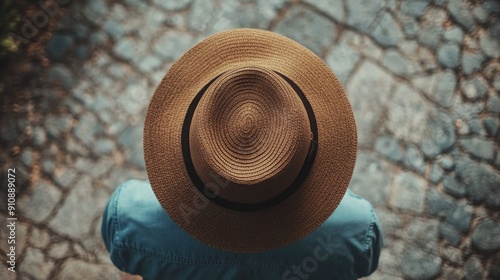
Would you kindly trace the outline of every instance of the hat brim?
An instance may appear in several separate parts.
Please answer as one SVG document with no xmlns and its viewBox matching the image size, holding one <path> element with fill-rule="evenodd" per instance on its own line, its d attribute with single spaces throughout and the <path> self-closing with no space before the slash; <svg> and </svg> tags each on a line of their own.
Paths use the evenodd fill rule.
<svg viewBox="0 0 500 280">
<path fill-rule="evenodd" d="M 355 122 L 351 107 L 340 83 L 325 63 L 313 53 L 293 40 L 269 31 L 253 29 L 235 29 L 213 35 L 202 41 L 189 50 L 172 66 L 155 91 L 148 109 L 144 129 L 144 150 L 147 173 L 153 190 L 160 203 L 174 221 L 189 234 L 204 243 L 223 250 L 241 252 L 259 252 L 284 246 L 304 237 L 324 222 L 333 212 L 341 201 L 351 178 L 357 153 L 357 138 Z M 302 90 L 313 110 L 317 122 L 318 142 L 316 157 L 308 175 L 301 186 L 285 200 L 270 208 L 258 211 L 238 211 L 225 208 L 210 201 L 201 199 L 202 195 L 191 181 L 184 163 L 181 141 L 183 122 L 192 100 L 207 83 L 226 71 L 249 65 L 254 65 L 271 69 L 288 77 Z"/>
</svg>

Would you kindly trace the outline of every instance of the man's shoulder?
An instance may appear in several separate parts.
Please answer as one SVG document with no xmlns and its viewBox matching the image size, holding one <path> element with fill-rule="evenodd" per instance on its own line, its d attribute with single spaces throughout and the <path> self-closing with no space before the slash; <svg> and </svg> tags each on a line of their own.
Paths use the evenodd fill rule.
<svg viewBox="0 0 500 280">
<path fill-rule="evenodd" d="M 345 211 L 349 212 L 351 216 L 355 216 L 359 218 L 366 218 L 367 216 L 371 217 L 370 213 L 374 210 L 370 202 L 361 196 L 353 192 L 352 190 L 348 189 L 346 192 L 338 210 L 341 211 Z"/>
<path fill-rule="evenodd" d="M 148 180 L 131 179 L 124 182 L 118 186 L 117 191 L 119 194 L 118 198 L 120 202 L 127 203 L 133 203 L 138 205 L 149 204 L 152 200 L 156 200 L 154 193 L 151 188 L 151 186 Z"/>
<path fill-rule="evenodd" d="M 313 236 L 317 235 L 328 236 L 332 236 L 336 241 L 344 244 L 348 247 L 355 250 L 357 255 L 363 251 L 366 244 L 367 238 L 374 226 L 378 226 L 378 222 L 372 206 L 367 200 L 348 189 L 339 205 L 328 219 L 310 235 Z"/>
<path fill-rule="evenodd" d="M 367 200 L 348 189 L 345 194 L 342 200 L 334 212 L 326 222 L 327 223 L 334 224 L 336 227 L 341 226 L 364 225 L 368 226 L 372 221 L 374 217 L 374 211 L 372 205 Z"/>
<path fill-rule="evenodd" d="M 121 184 L 118 188 L 119 195 L 118 200 L 120 206 L 125 206 L 120 209 L 121 215 L 127 216 L 139 212 L 143 215 L 150 215 L 165 214 L 167 214 L 161 206 L 154 193 L 148 180 L 141 180 L 131 179 Z M 331 226 L 340 227 L 358 225 L 370 225 L 374 216 L 372 205 L 367 200 L 348 189 L 340 203 L 333 213 L 324 224 Z"/>
<path fill-rule="evenodd" d="M 156 220 L 164 220 L 167 214 L 160 204 L 154 193 L 148 180 L 143 180 L 131 179 L 121 184 L 116 191 L 117 195 L 116 201 L 118 205 L 116 209 L 120 224 L 135 223 L 139 221 L 147 223 L 147 222 L 151 221 L 152 224 L 157 224 Z"/>
<path fill-rule="evenodd" d="M 148 180 L 141 180 L 131 179 L 121 184 L 118 188 L 119 195 L 117 199 L 119 203 L 122 207 L 119 208 L 122 217 L 137 214 L 141 214 L 139 218 L 144 218 L 148 216 L 166 215 L 165 211 L 161 206 L 154 193 Z M 325 221 L 324 226 L 339 228 L 344 228 L 354 226 L 361 229 L 362 224 L 368 226 L 372 221 L 375 215 L 371 204 L 367 200 L 348 189 L 340 203 L 330 217 Z"/>
<path fill-rule="evenodd" d="M 117 226 L 113 227 L 115 244 L 121 253 L 120 258 L 127 257 L 131 259 L 124 263 L 137 263 L 146 260 L 164 269 L 168 263 L 187 264 L 191 266 L 198 263 L 197 269 L 201 271 L 204 264 L 216 260 L 219 264 L 220 273 L 227 273 L 227 267 L 232 267 L 240 273 L 258 273 L 251 269 L 275 275 L 290 273 L 288 270 L 296 265 L 313 258 L 318 262 L 318 270 L 314 275 L 331 275 L 334 271 L 336 275 L 345 275 L 345 279 L 353 278 L 350 274 L 357 261 L 366 249 L 371 225 L 373 225 L 373 209 L 368 201 L 348 190 L 335 211 L 321 226 L 304 238 L 287 246 L 274 250 L 261 253 L 249 254 L 240 254 L 220 251 L 203 244 L 193 238 L 186 233 L 172 220 L 156 198 L 149 181 L 129 180 L 118 187 L 112 199 Z M 215 273 L 215 268 L 211 267 L 211 273 Z M 176 268 L 170 264 L 170 268 Z M 154 269 L 148 266 L 148 270 Z"/>
</svg>

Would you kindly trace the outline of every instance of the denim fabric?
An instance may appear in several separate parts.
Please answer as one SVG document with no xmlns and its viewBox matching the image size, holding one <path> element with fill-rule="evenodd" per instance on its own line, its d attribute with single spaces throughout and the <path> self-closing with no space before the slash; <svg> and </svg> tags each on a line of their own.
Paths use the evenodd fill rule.
<svg viewBox="0 0 500 280">
<path fill-rule="evenodd" d="M 222 251 L 208 246 L 194 239 L 182 230 L 168 215 L 160 205 L 155 196 L 148 181 L 129 180 L 116 189 L 105 208 L 102 225 L 102 235 L 112 261 L 120 270 L 133 274 L 142 275 L 144 279 L 239 279 L 286 279 L 290 280 L 313 279 L 355 279 L 371 274 L 377 267 L 380 253 L 383 244 L 381 228 L 371 205 L 364 199 L 348 190 L 335 212 L 316 230 L 304 238 L 285 247 L 260 253 L 235 253 Z"/>
</svg>

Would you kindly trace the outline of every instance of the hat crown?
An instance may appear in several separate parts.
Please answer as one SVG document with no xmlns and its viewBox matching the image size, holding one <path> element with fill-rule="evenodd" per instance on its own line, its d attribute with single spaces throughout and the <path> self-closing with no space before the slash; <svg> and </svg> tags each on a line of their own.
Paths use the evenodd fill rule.
<svg viewBox="0 0 500 280">
<path fill-rule="evenodd" d="M 306 110 L 300 98 L 290 84 L 274 71 L 259 66 L 246 66 L 226 72 L 215 79 L 202 96 L 194 112 L 189 133 L 189 147 L 194 168 L 201 179 L 207 186 L 214 181 L 214 173 L 230 182 L 213 192 L 227 200 L 239 203 L 258 203 L 275 197 L 289 187 L 296 178 L 306 159 L 311 139 L 311 130 Z"/>
</svg>

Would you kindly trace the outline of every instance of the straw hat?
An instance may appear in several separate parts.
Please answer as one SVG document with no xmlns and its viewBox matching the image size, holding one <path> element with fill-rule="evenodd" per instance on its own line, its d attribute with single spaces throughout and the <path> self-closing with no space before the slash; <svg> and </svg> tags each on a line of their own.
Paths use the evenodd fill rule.
<svg viewBox="0 0 500 280">
<path fill-rule="evenodd" d="M 147 111 L 144 132 L 144 146 L 146 167 L 152 188 L 161 205 L 175 222 L 189 234 L 203 243 L 223 250 L 241 252 L 259 252 L 287 245 L 311 233 L 331 215 L 341 201 L 350 180 L 355 162 L 357 145 L 356 129 L 352 111 L 343 89 L 336 77 L 320 58 L 298 43 L 286 37 L 267 31 L 252 29 L 235 29 L 213 35 L 199 43 L 183 55 L 171 68 L 158 86 Z"/>
</svg>

